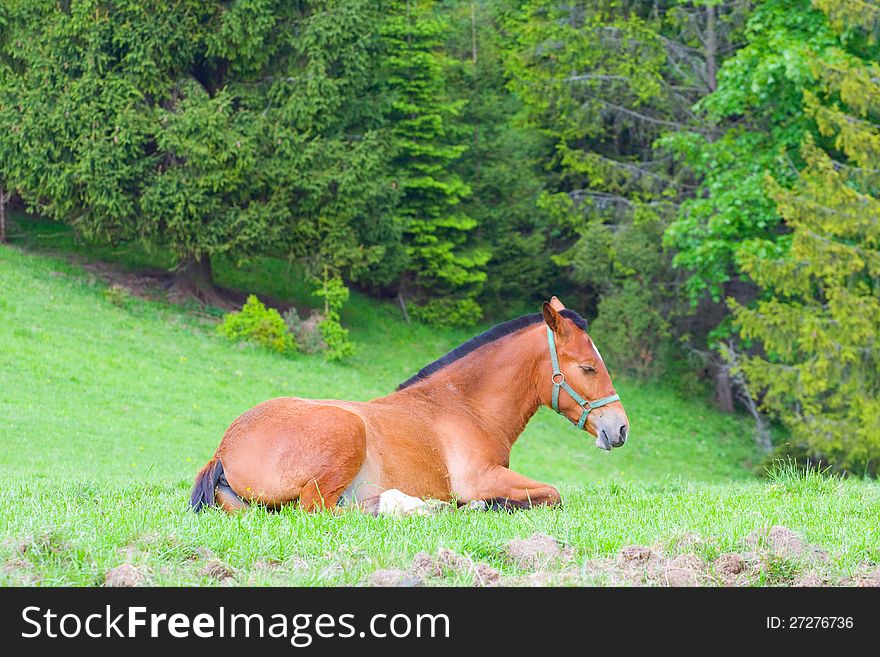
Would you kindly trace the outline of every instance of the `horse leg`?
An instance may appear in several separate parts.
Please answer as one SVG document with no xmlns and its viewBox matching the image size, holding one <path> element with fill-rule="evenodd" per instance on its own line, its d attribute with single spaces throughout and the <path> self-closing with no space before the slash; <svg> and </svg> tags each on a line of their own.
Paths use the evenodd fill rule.
<svg viewBox="0 0 880 657">
<path fill-rule="evenodd" d="M 484 500 L 489 504 L 489 508 L 510 510 L 517 509 L 526 509 L 536 506 L 554 506 L 561 503 L 561 497 L 557 489 L 549 485 L 531 479 L 500 465 L 491 467 L 487 472 L 480 477 L 473 494 L 461 501 Z"/>
<path fill-rule="evenodd" d="M 331 457 L 324 461 L 323 471 L 309 479 L 300 492 L 299 503 L 301 508 L 312 513 L 326 509 L 335 509 L 340 497 L 359 473 L 366 457 L 366 438 L 362 421 L 357 415 L 334 409 L 330 412 L 338 416 L 332 430 L 328 432 L 328 444 L 335 444 Z M 335 436 L 337 440 L 330 440 Z"/>
</svg>

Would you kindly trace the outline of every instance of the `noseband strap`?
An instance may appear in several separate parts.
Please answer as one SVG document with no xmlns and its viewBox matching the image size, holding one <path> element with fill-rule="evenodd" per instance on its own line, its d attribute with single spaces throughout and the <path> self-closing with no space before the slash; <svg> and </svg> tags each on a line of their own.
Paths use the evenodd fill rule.
<svg viewBox="0 0 880 657">
<path fill-rule="evenodd" d="M 564 373 L 560 369 L 553 331 L 547 326 L 548 344 L 553 372 L 551 379 L 553 385 L 552 394 L 552 409 L 576 425 L 578 429 L 583 429 L 590 413 L 594 409 L 620 400 L 619 394 L 615 394 L 590 402 L 582 397 L 566 382 Z M 568 394 L 583 410 L 578 422 L 572 421 L 559 410 L 558 403 L 560 389 L 564 389 Z"/>
</svg>

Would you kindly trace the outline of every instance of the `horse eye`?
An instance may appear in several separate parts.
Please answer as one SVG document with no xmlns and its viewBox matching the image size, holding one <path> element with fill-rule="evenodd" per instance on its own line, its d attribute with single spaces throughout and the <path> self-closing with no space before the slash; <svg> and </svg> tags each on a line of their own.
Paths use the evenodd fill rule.
<svg viewBox="0 0 880 657">
<path fill-rule="evenodd" d="M 579 366 L 583 371 L 589 373 L 593 373 L 596 371 L 594 367 L 593 366 L 584 364 Z"/>
</svg>

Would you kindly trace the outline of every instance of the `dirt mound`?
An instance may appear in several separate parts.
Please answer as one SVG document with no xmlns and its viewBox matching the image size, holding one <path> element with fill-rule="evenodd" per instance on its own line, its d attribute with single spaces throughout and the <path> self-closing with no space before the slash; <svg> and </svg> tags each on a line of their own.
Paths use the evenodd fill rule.
<svg viewBox="0 0 880 657">
<path fill-rule="evenodd" d="M 31 562 L 18 557 L 14 557 L 4 562 L 2 569 L 3 573 L 9 576 L 22 585 L 34 585 L 39 579 L 34 566 Z"/>
<path fill-rule="evenodd" d="M 772 554 L 784 559 L 804 559 L 818 561 L 827 561 L 827 553 L 817 546 L 808 543 L 797 533 L 783 526 L 775 525 L 768 529 L 758 529 L 750 533 L 745 540 L 746 544 L 756 549 L 766 549 Z"/>
<path fill-rule="evenodd" d="M 105 574 L 104 585 L 108 587 L 134 587 L 142 585 L 146 580 L 145 575 L 136 567 L 128 562 L 111 569 Z"/>
<path fill-rule="evenodd" d="M 235 574 L 235 570 L 218 559 L 212 558 L 207 561 L 198 571 L 199 576 L 214 579 L 219 581 L 223 581 L 232 578 Z"/>
<path fill-rule="evenodd" d="M 637 564 L 644 565 L 655 564 L 660 561 L 662 557 L 657 551 L 652 548 L 638 545 L 630 545 L 622 548 L 618 555 L 618 561 L 623 565 L 630 565 Z"/>
<path fill-rule="evenodd" d="M 423 579 L 409 572 L 399 569 L 380 569 L 370 574 L 368 581 L 372 586 L 385 587 L 414 587 L 423 585 Z"/>
<path fill-rule="evenodd" d="M 613 584 L 648 585 L 675 587 L 698 586 L 709 580 L 707 564 L 697 555 L 692 553 L 685 553 L 669 558 L 653 547 L 630 545 L 621 549 L 616 558 L 592 569 L 591 574 L 595 577 L 600 577 Z"/>
<path fill-rule="evenodd" d="M 747 563 L 744 557 L 737 553 L 726 553 L 719 556 L 716 560 L 714 565 L 716 572 L 720 575 L 727 577 L 734 577 L 744 572 L 747 567 Z"/>
<path fill-rule="evenodd" d="M 572 560 L 574 550 L 570 547 L 561 548 L 556 539 L 546 534 L 536 533 L 526 539 L 513 539 L 508 541 L 504 549 L 504 558 L 520 569 L 541 570 L 553 565 Z"/>
<path fill-rule="evenodd" d="M 423 579 L 444 577 L 449 575 L 468 574 L 472 577 L 472 586 L 487 586 L 496 585 L 501 579 L 499 572 L 484 562 L 475 561 L 466 556 L 445 548 L 441 548 L 435 557 L 423 552 L 416 554 L 410 570 L 416 576 Z"/>
<path fill-rule="evenodd" d="M 679 555 L 665 562 L 662 570 L 663 584 L 672 587 L 688 587 L 699 586 L 706 577 L 706 563 L 695 554 L 688 553 Z"/>
<path fill-rule="evenodd" d="M 859 587 L 880 587 L 880 567 L 875 566 L 864 569 L 856 574 L 854 578 L 854 584 Z"/>
<path fill-rule="evenodd" d="M 796 576 L 791 582 L 791 586 L 796 587 L 813 587 L 826 586 L 833 583 L 827 577 L 821 573 L 814 570 L 810 570 Z"/>
</svg>

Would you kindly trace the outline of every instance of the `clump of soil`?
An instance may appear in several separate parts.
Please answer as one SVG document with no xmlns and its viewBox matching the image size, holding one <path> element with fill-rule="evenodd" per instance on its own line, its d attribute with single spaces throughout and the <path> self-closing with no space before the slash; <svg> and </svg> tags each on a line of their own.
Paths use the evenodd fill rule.
<svg viewBox="0 0 880 657">
<path fill-rule="evenodd" d="M 714 570 L 717 580 L 724 586 L 740 586 L 750 584 L 760 571 L 759 563 L 760 559 L 755 553 L 741 554 L 737 553 L 726 553 L 719 556 L 714 563 Z"/>
<path fill-rule="evenodd" d="M 859 587 L 880 587 L 880 567 L 875 566 L 869 569 L 865 569 L 855 575 L 854 580 L 855 585 Z"/>
<path fill-rule="evenodd" d="M 704 561 L 696 555 L 691 553 L 678 555 L 664 564 L 662 573 L 665 585 L 672 587 L 688 587 L 699 586 L 705 578 L 706 570 L 706 565 Z"/>
<path fill-rule="evenodd" d="M 104 585 L 108 587 L 134 587 L 142 585 L 146 580 L 145 575 L 136 567 L 129 563 L 124 563 L 111 569 L 105 574 Z"/>
<path fill-rule="evenodd" d="M 368 578 L 368 581 L 371 585 L 381 587 L 414 587 L 423 585 L 423 580 L 412 573 L 399 569 L 381 569 L 373 572 Z"/>
<path fill-rule="evenodd" d="M 687 553 L 668 558 L 653 547 L 630 545 L 621 549 L 613 563 L 608 563 L 594 570 L 595 574 L 604 575 L 613 583 L 624 583 L 632 585 L 654 585 L 674 587 L 697 586 L 708 580 L 708 570 L 704 561 L 694 553 Z"/>
<path fill-rule="evenodd" d="M 198 572 L 199 576 L 206 577 L 220 581 L 226 580 L 232 578 L 235 574 L 235 570 L 218 559 L 212 558 L 207 561 Z"/>
<path fill-rule="evenodd" d="M 253 563 L 252 567 L 254 571 L 270 572 L 279 570 L 283 568 L 283 562 L 275 559 L 259 559 Z"/>
<path fill-rule="evenodd" d="M 508 541 L 504 549 L 504 558 L 520 569 L 542 570 L 552 565 L 557 565 L 561 562 L 571 561 L 573 557 L 573 549 L 569 546 L 562 549 L 554 537 L 541 533 L 536 533 L 525 539 L 513 539 Z"/>
<path fill-rule="evenodd" d="M 752 532 L 745 539 L 746 544 L 757 549 L 764 548 L 769 550 L 771 554 L 784 559 L 803 559 L 817 561 L 827 561 L 827 553 L 817 546 L 809 544 L 799 535 L 786 527 L 776 525 L 767 530 L 761 528 Z"/>
<path fill-rule="evenodd" d="M 645 566 L 652 566 L 657 564 L 662 558 L 660 554 L 652 548 L 638 545 L 630 545 L 622 548 L 618 555 L 618 560 L 621 565 L 626 566 L 638 565 Z"/>
<path fill-rule="evenodd" d="M 800 574 L 792 581 L 791 586 L 796 587 L 811 587 L 826 586 L 830 583 L 827 577 L 820 573 L 814 570 L 809 570 L 807 572 Z"/>
<path fill-rule="evenodd" d="M 435 557 L 423 552 L 415 555 L 410 570 L 417 577 L 422 579 L 437 578 L 464 573 L 472 576 L 472 586 L 489 586 L 498 584 L 501 578 L 499 572 L 486 563 L 473 560 L 466 556 L 445 548 L 441 548 Z"/>
<path fill-rule="evenodd" d="M 744 572 L 748 566 L 743 556 L 737 553 L 727 553 L 719 556 L 715 562 L 715 569 L 718 574 L 725 576 L 735 576 Z"/>
<path fill-rule="evenodd" d="M 22 585 L 32 585 L 36 583 L 39 578 L 36 573 L 34 565 L 30 562 L 19 557 L 14 557 L 4 562 L 2 569 L 4 573 L 8 575 Z"/>
<path fill-rule="evenodd" d="M 216 560 L 214 552 L 209 548 L 202 546 L 196 546 L 194 547 L 189 547 L 185 548 L 187 552 L 186 559 L 192 561 L 198 561 L 202 560 L 207 561 Z"/>
</svg>

